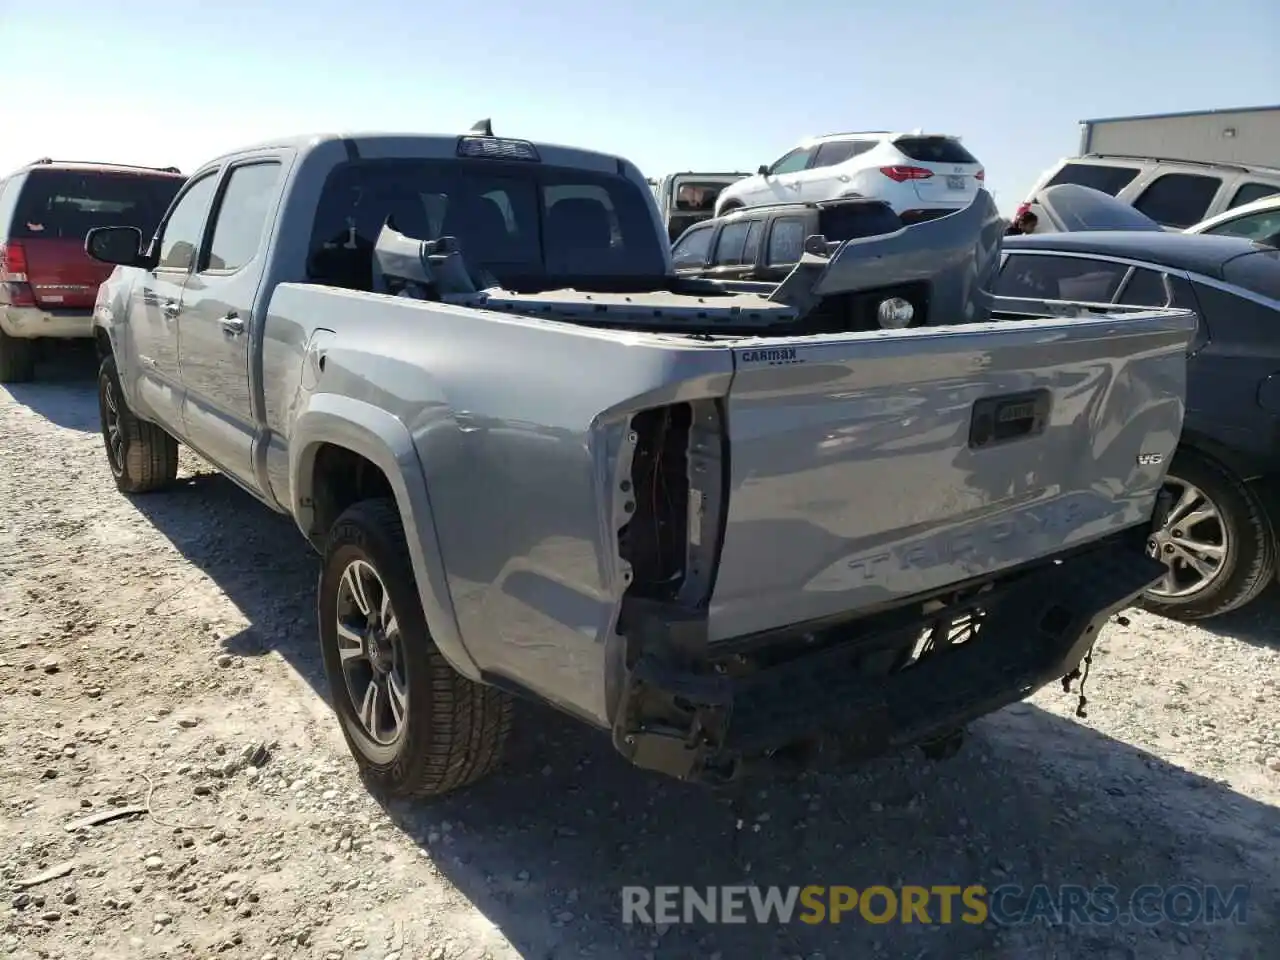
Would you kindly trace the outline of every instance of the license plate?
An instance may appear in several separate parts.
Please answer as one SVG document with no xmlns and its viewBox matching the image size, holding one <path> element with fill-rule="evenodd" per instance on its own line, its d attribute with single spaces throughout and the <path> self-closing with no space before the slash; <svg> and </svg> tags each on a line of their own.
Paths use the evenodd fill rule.
<svg viewBox="0 0 1280 960">
<path fill-rule="evenodd" d="M 967 178 L 961 175 L 949 175 L 947 178 L 947 185 L 950 190 L 963 190 L 967 186 L 966 182 Z"/>
</svg>

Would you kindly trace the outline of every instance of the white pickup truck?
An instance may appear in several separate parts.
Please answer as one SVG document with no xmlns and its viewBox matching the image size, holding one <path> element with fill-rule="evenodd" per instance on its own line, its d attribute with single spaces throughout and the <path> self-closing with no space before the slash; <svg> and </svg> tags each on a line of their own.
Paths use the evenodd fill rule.
<svg viewBox="0 0 1280 960">
<path fill-rule="evenodd" d="M 724 780 L 834 738 L 868 756 L 908 743 L 943 743 L 967 722 L 1074 671 L 1108 617 L 1165 573 L 1144 547 L 1184 409 L 1185 353 L 1196 315 L 1175 308 L 1108 316 L 991 321 L 983 286 L 998 258 L 1002 223 L 985 192 L 968 211 L 881 237 L 825 245 L 819 237 L 783 284 L 729 284 L 677 278 L 655 198 L 635 165 L 614 155 L 495 137 L 485 128 L 466 135 L 327 135 L 262 143 L 217 158 L 194 172 L 151 239 L 119 226 L 88 233 L 86 251 L 118 268 L 101 289 L 95 311 L 104 447 L 117 487 L 131 495 L 159 489 L 175 478 L 177 443 L 188 445 L 269 508 L 288 514 L 324 561 L 318 596 L 320 642 L 342 731 L 370 781 L 391 794 L 436 794 L 468 784 L 499 763 L 516 693 L 549 703 L 605 731 L 631 762 L 685 779 Z M 857 304 L 886 304 L 905 282 L 922 291 L 929 325 L 883 330 Z"/>
</svg>

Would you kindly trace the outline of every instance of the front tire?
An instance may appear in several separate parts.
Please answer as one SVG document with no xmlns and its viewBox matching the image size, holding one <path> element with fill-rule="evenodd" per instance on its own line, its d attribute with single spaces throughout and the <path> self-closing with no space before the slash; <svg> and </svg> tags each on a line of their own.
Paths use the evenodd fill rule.
<svg viewBox="0 0 1280 960">
<path fill-rule="evenodd" d="M 500 765 L 511 726 L 513 702 L 503 691 L 467 680 L 453 669 L 432 641 L 418 595 L 399 511 L 391 500 L 381 499 L 356 502 L 337 519 L 327 539 L 317 598 L 321 647 L 333 705 L 346 741 L 366 781 L 385 794 L 396 798 L 438 796 L 472 784 Z"/>
<path fill-rule="evenodd" d="M 0 383 L 21 383 L 28 382 L 33 378 L 35 363 L 35 341 L 28 339 L 12 337 L 0 330 Z"/>
<path fill-rule="evenodd" d="M 99 401 L 101 428 L 109 467 L 119 491 L 130 494 L 146 493 L 166 487 L 176 479 L 178 465 L 178 446 L 176 440 L 158 425 L 139 419 L 127 406 L 120 385 L 115 356 L 108 355 L 101 363 L 99 375 Z"/>
<path fill-rule="evenodd" d="M 1166 522 L 1149 540 L 1149 551 L 1167 564 L 1166 577 L 1143 595 L 1139 604 L 1148 611 L 1179 620 L 1207 619 L 1240 608 L 1257 597 L 1273 579 L 1275 567 L 1275 545 L 1269 520 L 1259 497 L 1241 480 L 1219 463 L 1191 451 L 1179 452 L 1169 469 L 1165 486 L 1172 503 Z"/>
</svg>

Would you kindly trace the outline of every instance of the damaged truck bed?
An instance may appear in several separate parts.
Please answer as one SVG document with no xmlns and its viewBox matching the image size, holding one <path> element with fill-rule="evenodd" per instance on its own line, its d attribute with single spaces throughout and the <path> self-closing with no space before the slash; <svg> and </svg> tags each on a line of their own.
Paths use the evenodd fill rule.
<svg viewBox="0 0 1280 960">
<path fill-rule="evenodd" d="M 188 445 L 273 509 L 290 514 L 324 561 L 318 596 L 320 636 L 336 712 L 355 758 L 382 790 L 435 795 L 471 782 L 497 765 L 510 722 L 510 694 L 530 695 L 610 732 L 617 749 L 637 765 L 691 780 L 729 781 L 762 759 L 797 755 L 832 738 L 859 755 L 944 739 L 967 723 L 1077 669 L 1106 620 L 1164 573 L 1145 548 L 1167 462 L 1181 431 L 1191 312 L 1164 310 L 1064 319 L 992 320 L 988 283 L 999 257 L 1001 223 L 985 192 L 968 210 L 889 235 L 833 245 L 811 237 L 807 255 L 782 285 L 730 284 L 676 278 L 651 191 L 628 161 L 585 151 L 497 138 L 482 130 L 467 136 L 325 136 L 258 146 L 213 162 L 191 178 L 234 179 L 247 165 L 275 164 L 259 253 L 229 280 L 199 249 L 175 293 L 157 262 L 164 234 L 145 247 L 125 229 L 90 233 L 90 254 L 121 266 L 99 296 L 104 425 L 116 408 L 138 429 L 103 433 L 119 488 L 137 494 L 166 484 L 174 441 Z M 157 367 L 156 330 L 137 310 L 171 297 L 178 324 L 221 323 L 225 336 L 181 335 L 174 376 Z"/>
</svg>

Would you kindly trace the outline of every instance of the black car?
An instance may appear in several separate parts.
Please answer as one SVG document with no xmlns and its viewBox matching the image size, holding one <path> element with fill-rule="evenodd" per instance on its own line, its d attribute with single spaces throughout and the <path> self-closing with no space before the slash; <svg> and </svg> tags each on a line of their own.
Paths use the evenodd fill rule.
<svg viewBox="0 0 1280 960">
<path fill-rule="evenodd" d="M 1004 238 L 1002 261 L 993 289 L 998 296 L 1028 300 L 1064 300 L 1137 307 L 1183 306 L 1198 313 L 1201 328 L 1193 337 L 1188 361 L 1187 410 L 1179 446 L 1168 471 L 1169 513 L 1149 545 L 1169 565 L 1165 581 L 1144 596 L 1144 607 L 1181 620 L 1211 617 L 1241 607 L 1256 597 L 1276 575 L 1277 492 L 1280 475 L 1280 251 L 1241 238 L 1173 233 L 1158 229 L 1095 230 L 1086 222 L 1076 230 Z"/>
<path fill-rule="evenodd" d="M 902 228 L 904 223 L 888 204 L 881 201 L 855 198 L 817 202 L 772 204 L 738 209 L 721 217 L 704 221 L 686 230 L 671 247 L 676 274 L 730 280 L 782 281 L 799 262 L 807 238 L 822 234 L 829 243 L 892 233 Z"/>
</svg>

